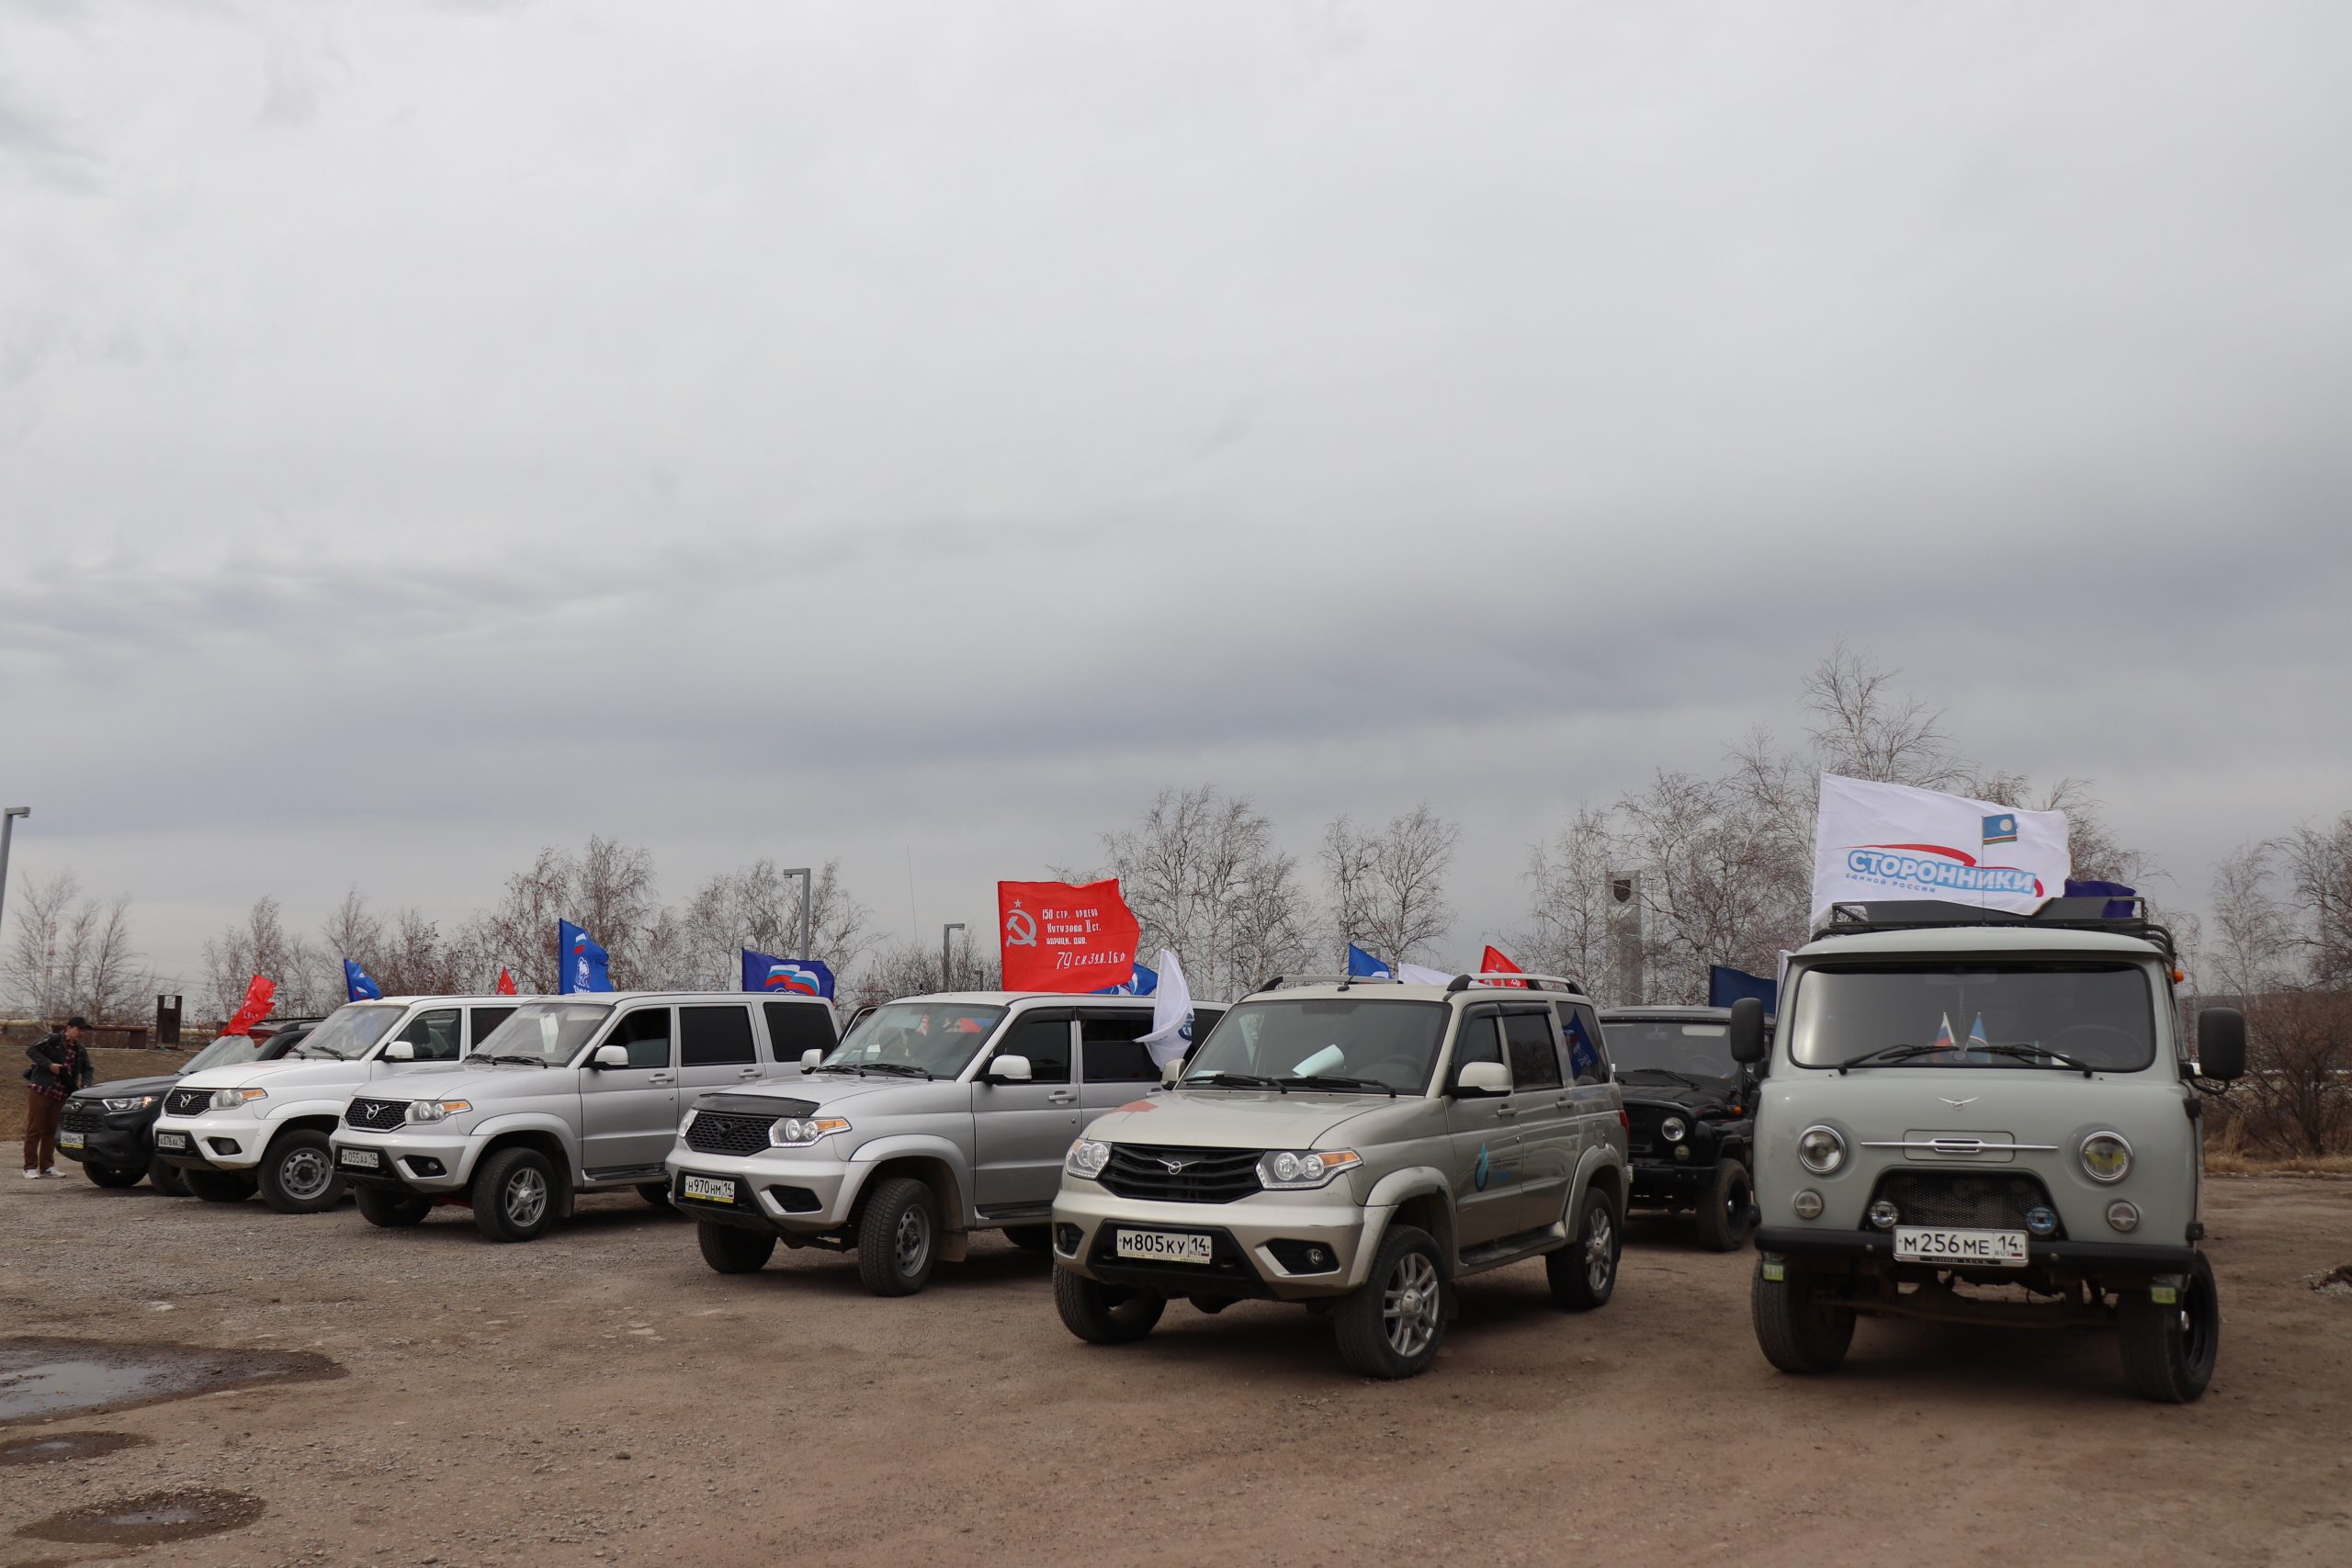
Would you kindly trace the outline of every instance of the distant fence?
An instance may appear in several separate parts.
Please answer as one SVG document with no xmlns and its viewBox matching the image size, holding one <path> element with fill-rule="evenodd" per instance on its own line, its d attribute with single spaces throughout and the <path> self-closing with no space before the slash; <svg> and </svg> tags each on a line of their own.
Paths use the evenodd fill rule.
<svg viewBox="0 0 2352 1568">
<path fill-rule="evenodd" d="M 153 1046 L 153 1025 L 141 1024 L 99 1024 L 91 1028 L 87 1042 L 93 1048 L 114 1049 L 144 1049 Z M 54 1026 L 49 1022 L 34 1021 L 0 1021 L 0 1049 L 6 1049 L 11 1056 L 49 1033 Z"/>
</svg>

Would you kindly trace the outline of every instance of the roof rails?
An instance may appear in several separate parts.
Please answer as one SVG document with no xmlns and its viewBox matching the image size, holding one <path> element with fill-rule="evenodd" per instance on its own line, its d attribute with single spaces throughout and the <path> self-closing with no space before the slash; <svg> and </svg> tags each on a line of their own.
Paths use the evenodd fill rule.
<svg viewBox="0 0 2352 1568">
<path fill-rule="evenodd" d="M 2140 938 L 2156 944 L 2170 961 L 2177 956 L 2174 938 L 2167 928 L 2147 918 L 2148 900 L 2143 896 L 2098 896 L 2049 898 L 2032 913 L 2018 913 L 1941 900 L 1888 900 L 1833 903 L 1827 924 L 1812 933 L 1815 940 L 1885 931 L 1991 926 L 2100 931 Z M 2110 917 L 2109 907 L 2121 904 L 2131 912 Z"/>
<path fill-rule="evenodd" d="M 1480 982 L 1499 987 L 1557 991 L 1577 996 L 1587 994 L 1576 980 L 1562 976 L 1517 971 L 1484 971 L 1453 975 L 1444 986 L 1448 993 L 1458 992 Z M 1312 985 L 1337 985 L 1344 988 L 1364 985 L 1404 985 L 1393 976 L 1305 975 L 1277 975 L 1271 976 L 1256 989 L 1261 992 Z"/>
</svg>

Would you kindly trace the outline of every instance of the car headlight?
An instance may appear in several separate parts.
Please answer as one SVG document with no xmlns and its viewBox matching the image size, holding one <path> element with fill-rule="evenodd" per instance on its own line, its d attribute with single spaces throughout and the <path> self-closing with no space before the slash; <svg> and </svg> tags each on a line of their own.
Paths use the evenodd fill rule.
<svg viewBox="0 0 2352 1568">
<path fill-rule="evenodd" d="M 769 1141 L 774 1147 L 807 1147 L 831 1134 L 850 1130 L 851 1124 L 846 1119 L 836 1117 L 780 1118 L 770 1125 Z"/>
<path fill-rule="evenodd" d="M 2098 1131 L 2086 1136 L 2079 1146 L 2078 1156 L 2086 1174 L 2098 1183 L 2110 1184 L 2120 1181 L 2128 1175 L 2132 1162 L 2132 1151 L 2128 1143 L 2120 1134 L 2110 1131 Z"/>
<path fill-rule="evenodd" d="M 1353 1150 L 1325 1151 L 1273 1151 L 1262 1156 L 1256 1168 L 1261 1187 L 1275 1190 L 1295 1190 L 1320 1188 L 1344 1170 L 1361 1164 L 1361 1156 Z"/>
<path fill-rule="evenodd" d="M 1679 1143 L 1686 1137 L 1689 1128 L 1683 1118 L 1669 1116 L 1660 1123 L 1660 1136 L 1668 1143 Z"/>
<path fill-rule="evenodd" d="M 151 1094 L 131 1097 L 106 1098 L 102 1102 L 105 1110 L 110 1111 L 129 1111 L 143 1109 L 154 1103 L 158 1097 Z"/>
<path fill-rule="evenodd" d="M 439 1122 L 451 1115 L 468 1111 L 472 1109 L 469 1101 L 463 1100 L 411 1101 L 407 1109 L 406 1119 L 411 1122 Z"/>
<path fill-rule="evenodd" d="M 1798 1157 L 1806 1169 L 1817 1175 L 1830 1175 L 1841 1168 L 1846 1159 L 1847 1148 L 1845 1139 L 1834 1129 L 1823 1124 L 1815 1124 L 1805 1129 L 1797 1139 Z"/>
<path fill-rule="evenodd" d="M 678 1136 L 682 1138 L 685 1136 L 695 1121 L 697 1113 L 696 1110 L 689 1109 L 681 1120 L 678 1129 Z"/>
<path fill-rule="evenodd" d="M 1070 1174 L 1088 1179 L 1095 1179 L 1107 1165 L 1112 1154 L 1112 1145 L 1098 1141 L 1081 1139 L 1075 1142 L 1066 1156 L 1065 1169 Z"/>
<path fill-rule="evenodd" d="M 232 1109 L 246 1103 L 267 1099 L 267 1091 L 260 1089 L 222 1089 L 213 1092 L 210 1102 L 214 1109 Z"/>
</svg>

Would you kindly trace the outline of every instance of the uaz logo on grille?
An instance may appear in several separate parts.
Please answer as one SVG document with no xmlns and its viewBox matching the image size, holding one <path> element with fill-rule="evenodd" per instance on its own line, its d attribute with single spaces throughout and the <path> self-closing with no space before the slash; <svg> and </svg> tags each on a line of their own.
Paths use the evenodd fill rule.
<svg viewBox="0 0 2352 1568">
<path fill-rule="evenodd" d="M 1199 1160 L 1197 1156 L 1187 1156 L 1172 1158 L 1165 1156 L 1159 1156 L 1158 1161 L 1170 1174 L 1180 1174 Z"/>
</svg>

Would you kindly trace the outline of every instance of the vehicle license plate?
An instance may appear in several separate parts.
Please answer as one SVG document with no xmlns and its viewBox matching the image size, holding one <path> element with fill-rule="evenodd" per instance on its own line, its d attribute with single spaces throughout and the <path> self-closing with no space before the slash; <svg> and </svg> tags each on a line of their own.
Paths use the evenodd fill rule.
<svg viewBox="0 0 2352 1568">
<path fill-rule="evenodd" d="M 1213 1238 L 1207 1235 L 1125 1230 L 1117 1231 L 1114 1249 L 1118 1258 L 1205 1266 L 1213 1261 Z"/>
<path fill-rule="evenodd" d="M 1898 1260 L 2018 1268 L 2025 1267 L 2029 1261 L 2027 1234 L 2021 1231 L 1980 1230 L 1897 1226 L 1894 1232 L 1894 1256 Z"/>
<path fill-rule="evenodd" d="M 380 1155 L 376 1151 L 368 1149 L 344 1148 L 339 1151 L 341 1165 L 356 1168 L 378 1169 L 381 1168 Z"/>
<path fill-rule="evenodd" d="M 60 1132 L 57 1137 L 57 1146 L 62 1149 L 79 1149 L 85 1146 L 85 1134 L 78 1132 Z"/>
<path fill-rule="evenodd" d="M 732 1179 L 717 1179 L 688 1174 L 682 1177 L 684 1195 L 688 1198 L 712 1202 L 732 1204 L 736 1201 L 736 1184 Z"/>
<path fill-rule="evenodd" d="M 155 1141 L 158 1147 L 180 1150 L 187 1150 L 189 1145 L 187 1134 L 174 1132 L 160 1132 L 155 1134 Z"/>
</svg>

